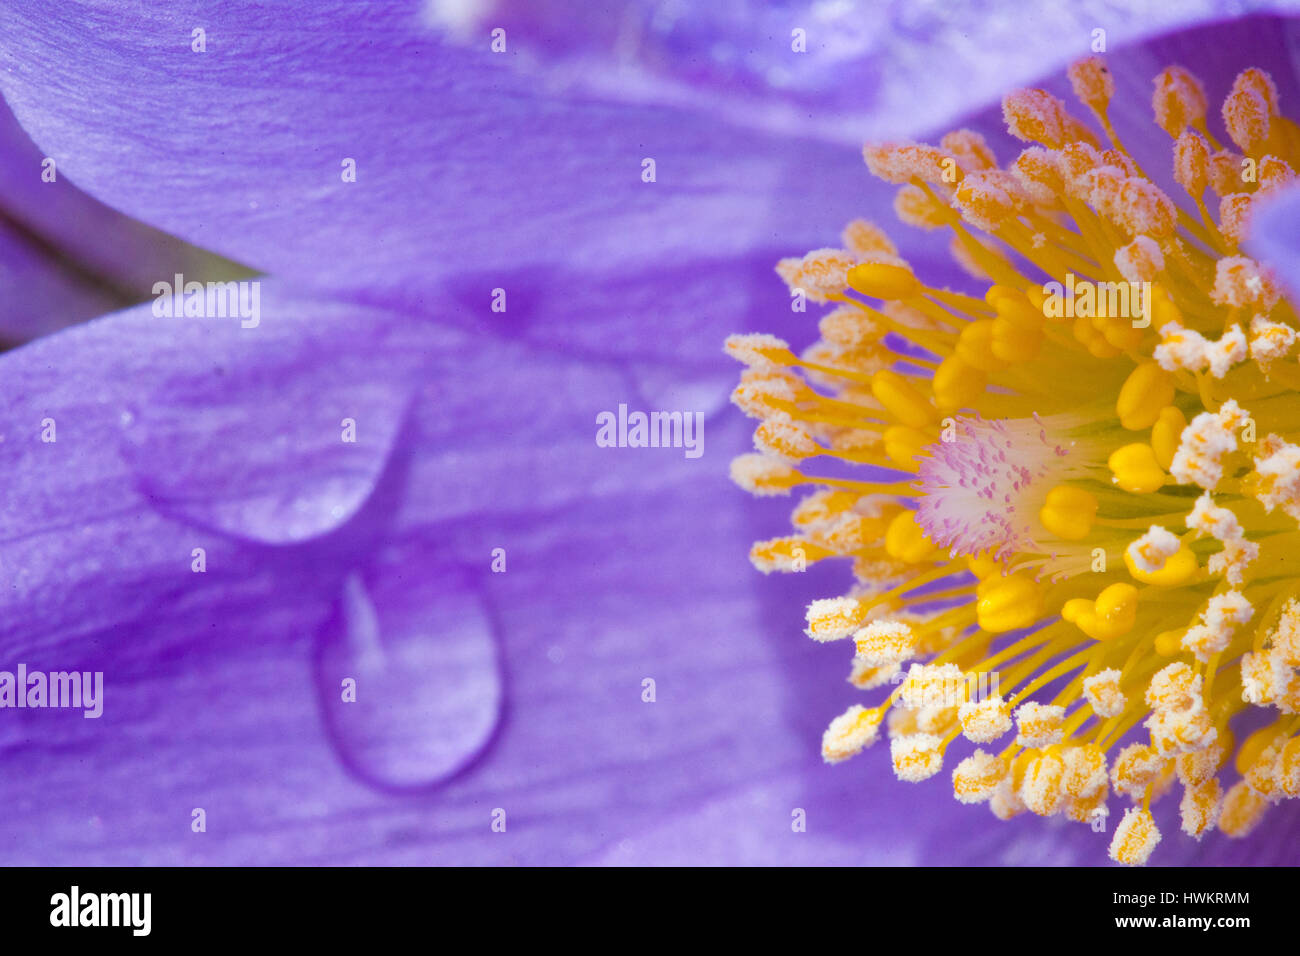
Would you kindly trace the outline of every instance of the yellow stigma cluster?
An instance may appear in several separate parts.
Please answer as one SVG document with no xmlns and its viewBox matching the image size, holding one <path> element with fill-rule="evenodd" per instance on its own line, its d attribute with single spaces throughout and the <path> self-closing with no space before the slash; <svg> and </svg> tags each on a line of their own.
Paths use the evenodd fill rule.
<svg viewBox="0 0 1300 956">
<path fill-rule="evenodd" d="M 987 288 L 981 298 L 925 284 L 877 225 L 855 219 L 841 243 L 777 265 L 799 312 L 807 300 L 825 305 L 816 341 L 799 353 L 773 335 L 732 335 L 725 350 L 746 366 L 732 401 L 756 420 L 755 451 L 732 462 L 732 479 L 758 496 L 808 491 L 794 509 L 792 535 L 755 544 L 750 556 L 760 571 L 798 571 L 838 556 L 853 564 L 848 592 L 813 602 L 806 613 L 809 637 L 853 645 L 850 684 L 888 696 L 876 706 L 854 704 L 831 722 L 822 745 L 826 761 L 842 762 L 887 735 L 898 777 L 915 782 L 937 775 L 958 737 L 980 746 L 952 769 L 953 792 L 962 803 L 987 803 L 997 817 L 1058 814 L 1108 831 L 1112 859 L 1144 864 L 1161 839 L 1150 804 L 1177 790 L 1183 831 L 1197 840 L 1214 828 L 1237 838 L 1254 829 L 1270 805 L 1300 792 L 1300 321 L 1273 274 L 1241 251 L 1257 203 L 1293 180 L 1300 157 L 1300 128 L 1281 115 L 1274 82 L 1260 69 L 1244 69 L 1223 101 L 1224 143 L 1206 125 L 1207 95 L 1195 75 L 1175 65 L 1154 78 L 1155 125 L 1168 136 L 1176 198 L 1156 185 L 1117 136 L 1107 115 L 1115 83 L 1095 56 L 1070 67 L 1081 115 L 1044 90 L 1017 90 L 1002 103 L 1008 130 L 1028 146 L 1002 167 L 980 135 L 962 129 L 938 144 L 884 143 L 863 148 L 870 172 L 898 187 L 895 213 L 908 226 L 950 230 L 953 258 Z M 1105 825 L 1111 797 L 1133 804 Z"/>
</svg>

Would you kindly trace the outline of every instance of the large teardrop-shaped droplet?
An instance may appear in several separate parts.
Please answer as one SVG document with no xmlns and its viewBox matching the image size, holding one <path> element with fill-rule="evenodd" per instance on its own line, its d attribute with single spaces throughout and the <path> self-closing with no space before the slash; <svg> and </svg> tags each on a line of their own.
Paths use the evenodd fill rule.
<svg viewBox="0 0 1300 956">
<path fill-rule="evenodd" d="M 408 563 L 396 562 L 376 571 L 354 572 L 347 577 L 334 615 L 320 634 L 315 673 L 328 731 L 343 762 L 357 775 L 379 787 L 418 788 L 436 785 L 467 765 L 490 741 L 502 709 L 502 682 L 497 641 L 479 598 L 463 583 Z"/>
</svg>

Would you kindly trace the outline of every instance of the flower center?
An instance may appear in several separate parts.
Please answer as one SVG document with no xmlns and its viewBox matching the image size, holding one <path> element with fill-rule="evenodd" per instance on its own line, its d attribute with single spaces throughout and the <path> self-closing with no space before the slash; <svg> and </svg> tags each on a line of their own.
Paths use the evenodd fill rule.
<svg viewBox="0 0 1300 956">
<path fill-rule="evenodd" d="M 953 258 L 986 288 L 982 298 L 925 283 L 878 226 L 858 219 L 844 230 L 842 248 L 826 248 L 777 264 L 793 295 L 827 305 L 816 340 L 799 354 L 771 335 L 732 335 L 726 350 L 747 366 L 732 400 L 756 420 L 755 453 L 733 461 L 732 478 L 757 495 L 782 495 L 814 485 L 792 514 L 793 535 L 755 544 L 750 557 L 761 570 L 801 571 L 811 562 L 848 557 L 855 579 L 847 591 L 809 606 L 806 632 L 819 642 L 853 638 L 852 684 L 865 691 L 895 685 L 876 706 L 851 705 L 826 730 L 822 753 L 831 763 L 850 758 L 887 732 L 898 777 L 914 782 L 936 775 L 959 738 L 984 746 L 1016 731 L 1000 753 L 976 747 L 953 771 L 954 794 L 965 803 L 987 802 L 996 816 L 1060 814 L 1111 832 L 1110 855 L 1121 863 L 1145 863 L 1161 836 L 1150 806 L 1177 785 L 1182 829 L 1196 839 L 1212 829 L 1243 837 L 1274 801 L 1300 795 L 1300 587 L 1291 556 L 1300 544 L 1300 320 L 1268 268 L 1241 253 L 1257 203 L 1295 180 L 1300 128 L 1282 115 L 1272 78 L 1256 68 L 1242 71 L 1223 102 L 1224 143 L 1206 123 L 1207 95 L 1193 74 L 1174 66 L 1157 76 L 1152 102 L 1157 125 L 1170 136 L 1178 202 L 1155 184 L 1117 136 L 1107 115 L 1115 83 L 1099 57 L 1070 67 L 1072 87 L 1102 136 L 1045 90 L 1017 90 L 1002 102 L 1008 130 L 1029 146 L 1003 167 L 980 135 L 960 129 L 933 145 L 888 142 L 863 148 L 870 172 L 899 187 L 894 210 L 906 225 L 950 231 Z M 806 472 L 804 462 L 829 457 L 860 471 L 848 478 Z M 1111 795 L 1132 803 L 1116 826 L 1105 824 Z"/>
</svg>

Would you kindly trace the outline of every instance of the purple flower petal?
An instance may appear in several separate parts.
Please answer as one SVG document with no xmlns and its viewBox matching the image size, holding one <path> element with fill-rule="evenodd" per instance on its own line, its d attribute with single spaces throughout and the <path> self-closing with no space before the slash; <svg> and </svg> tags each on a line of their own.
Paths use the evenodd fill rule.
<svg viewBox="0 0 1300 956">
<path fill-rule="evenodd" d="M 1300 295 L 1300 221 L 1300 188 L 1289 188 L 1272 197 L 1261 199 L 1251 222 L 1251 237 L 1246 244 L 1249 253 L 1272 266 L 1281 280 L 1288 288 L 1292 296 Z"/>
</svg>

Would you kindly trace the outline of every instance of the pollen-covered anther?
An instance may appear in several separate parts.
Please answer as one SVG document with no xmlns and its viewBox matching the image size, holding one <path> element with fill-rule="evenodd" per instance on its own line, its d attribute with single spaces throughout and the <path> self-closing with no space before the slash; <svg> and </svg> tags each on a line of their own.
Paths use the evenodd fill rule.
<svg viewBox="0 0 1300 956">
<path fill-rule="evenodd" d="M 1049 751 L 1030 760 L 1020 787 L 1021 799 L 1029 810 L 1039 816 L 1052 816 L 1062 809 L 1066 796 L 1062 785 L 1065 774 L 1065 764 L 1061 757 Z"/>
<path fill-rule="evenodd" d="M 998 168 L 996 157 L 983 136 L 978 132 L 967 129 L 960 129 L 947 133 L 940 141 L 940 149 L 953 156 L 962 170 L 967 173 Z"/>
<path fill-rule="evenodd" d="M 970 804 L 986 802 L 992 799 L 1001 781 L 1006 777 L 1008 770 L 1007 763 L 999 758 L 980 749 L 976 749 L 974 753 L 960 762 L 953 772 L 954 795 L 959 802 Z"/>
<path fill-rule="evenodd" d="M 750 561 L 756 569 L 765 574 L 776 572 L 791 573 L 805 570 L 806 566 L 822 558 L 829 556 L 829 552 L 819 548 L 809 540 L 801 536 L 789 536 L 755 542 L 752 546 L 749 555 Z"/>
<path fill-rule="evenodd" d="M 1204 122 L 1208 105 L 1202 85 L 1192 73 L 1180 66 L 1170 66 L 1155 77 L 1152 105 L 1157 124 L 1175 139 L 1189 126 L 1200 126 Z"/>
<path fill-rule="evenodd" d="M 1108 212 L 1112 219 L 1131 236 L 1145 235 L 1158 239 L 1167 239 L 1173 235 L 1177 226 L 1177 207 L 1159 187 L 1147 180 L 1135 177 L 1131 177 L 1124 180 L 1117 198 Z"/>
<path fill-rule="evenodd" d="M 1208 600 L 1206 609 L 1201 616 L 1201 623 L 1189 628 L 1182 640 L 1183 649 L 1192 652 L 1200 662 L 1207 662 L 1211 656 L 1227 648 L 1237 627 L 1248 622 L 1254 614 L 1253 606 L 1239 590 L 1230 590 L 1214 595 Z"/>
<path fill-rule="evenodd" d="M 1127 704 L 1127 698 L 1122 692 L 1120 683 L 1121 673 L 1118 669 L 1110 668 L 1084 679 L 1082 683 L 1083 694 L 1097 716 L 1107 718 L 1119 716 L 1124 710 Z"/>
<path fill-rule="evenodd" d="M 1219 830 L 1231 837 L 1243 838 L 1253 831 L 1271 804 L 1253 791 L 1245 781 L 1239 781 L 1230 788 L 1224 798 L 1218 823 Z"/>
<path fill-rule="evenodd" d="M 824 733 L 822 744 L 822 756 L 827 763 L 837 763 L 851 758 L 875 742 L 879 735 L 881 716 L 878 710 L 864 708 L 860 705 L 854 705 L 832 721 Z"/>
<path fill-rule="evenodd" d="M 1063 735 L 1064 707 L 1057 705 L 1046 705 L 1032 701 L 1020 705 L 1015 714 L 1018 731 L 1016 743 L 1021 746 L 1031 748 L 1041 748 L 1060 743 Z"/>
<path fill-rule="evenodd" d="M 1235 78 L 1230 93 L 1236 93 L 1244 90 L 1253 92 L 1263 100 L 1270 115 L 1276 116 L 1279 112 L 1279 99 L 1277 87 L 1269 73 L 1256 67 L 1250 67 L 1242 70 Z"/>
<path fill-rule="evenodd" d="M 915 712 L 917 730 L 924 733 L 933 734 L 944 737 L 953 729 L 957 721 L 957 707 L 953 705 L 929 705 Z"/>
<path fill-rule="evenodd" d="M 871 173 L 884 181 L 900 185 L 910 183 L 913 178 L 932 184 L 942 184 L 950 180 L 952 167 L 956 164 L 941 150 L 930 146 L 913 143 L 884 143 L 880 144 L 868 144 L 863 147 L 863 157 Z"/>
<path fill-rule="evenodd" d="M 1186 787 L 1180 805 L 1181 828 L 1183 832 L 1199 840 L 1207 832 L 1213 829 L 1218 821 L 1222 807 L 1223 797 L 1223 790 L 1217 778 L 1211 777 L 1200 784 Z"/>
<path fill-rule="evenodd" d="M 963 735 L 969 740 L 976 743 L 989 743 L 1009 732 L 1012 726 L 1012 721 L 1009 708 L 1000 694 L 977 701 L 967 701 L 961 704 L 958 715 Z"/>
<path fill-rule="evenodd" d="M 805 633 L 815 641 L 825 642 L 847 638 L 862 624 L 867 614 L 867 607 L 858 599 L 847 597 L 814 600 L 807 608 Z"/>
<path fill-rule="evenodd" d="M 1150 574 L 1158 572 L 1164 568 L 1166 561 L 1180 550 L 1181 543 L 1177 536 L 1160 526 L 1154 525 L 1140 537 L 1129 544 L 1126 554 L 1139 569 Z"/>
<path fill-rule="evenodd" d="M 1262 158 L 1259 163 L 1257 169 L 1258 187 L 1261 194 L 1271 193 L 1291 185 L 1296 179 L 1296 172 L 1287 162 L 1274 156 L 1270 155 Z"/>
<path fill-rule="evenodd" d="M 1205 337 L 1195 330 L 1185 328 L 1176 321 L 1170 321 L 1159 328 L 1162 339 L 1153 352 L 1154 359 L 1164 370 L 1172 372 L 1182 369 L 1194 372 L 1203 371 L 1208 365 L 1207 349 L 1209 344 Z"/>
<path fill-rule="evenodd" d="M 899 705 L 910 710 L 919 710 L 928 706 L 948 706 L 961 703 L 965 700 L 966 686 L 965 674 L 954 664 L 913 664 L 898 691 Z"/>
<path fill-rule="evenodd" d="M 788 495 L 792 487 L 802 482 L 803 478 L 796 471 L 780 460 L 761 454 L 751 453 L 738 456 L 732 460 L 730 467 L 730 478 L 740 487 L 757 496 Z"/>
<path fill-rule="evenodd" d="M 879 541 L 879 522 L 855 513 L 846 513 L 837 516 L 808 530 L 808 537 L 816 544 L 837 555 L 844 556 L 852 555 Z"/>
<path fill-rule="evenodd" d="M 791 521 L 796 527 L 804 529 L 826 522 L 848 511 L 860 500 L 858 495 L 852 492 L 832 489 L 819 489 L 803 497 L 791 512 Z"/>
<path fill-rule="evenodd" d="M 1243 529 L 1235 513 L 1225 507 L 1215 505 L 1211 493 L 1207 492 L 1198 498 L 1185 520 L 1187 527 L 1225 543 L 1242 537 Z"/>
<path fill-rule="evenodd" d="M 1300 677 L 1278 647 L 1244 654 L 1241 661 L 1241 698 L 1248 703 L 1259 705 L 1275 705 L 1285 713 L 1293 713 L 1300 709 Z"/>
<path fill-rule="evenodd" d="M 1256 315 L 1251 320 L 1249 328 L 1250 336 L 1249 350 L 1251 358 L 1267 373 L 1270 365 L 1286 358 L 1295 345 L 1297 338 L 1296 330 L 1281 322 L 1272 321 L 1261 315 Z"/>
<path fill-rule="evenodd" d="M 1013 783 L 1012 777 L 1009 773 L 999 782 L 989 803 L 990 809 L 996 818 L 1004 821 L 1008 820 L 1024 812 L 1026 808 Z"/>
<path fill-rule="evenodd" d="M 841 294 L 848 286 L 847 276 L 849 270 L 858 263 L 860 256 L 841 249 L 823 248 L 807 253 L 800 261 L 786 281 L 792 291 L 801 291 L 813 302 L 826 302 L 830 296 Z"/>
<path fill-rule="evenodd" d="M 1065 193 L 1065 179 L 1059 166 L 1057 154 L 1039 147 L 1029 147 L 1024 150 L 1012 164 L 1011 171 L 1018 179 L 1022 188 L 1035 204 L 1046 207 L 1059 205 L 1059 197 Z"/>
<path fill-rule="evenodd" d="M 888 332 L 888 327 L 873 318 L 855 306 L 842 305 L 829 312 L 820 319 L 818 328 L 822 337 L 832 344 L 844 349 L 861 349 L 880 341 Z"/>
<path fill-rule="evenodd" d="M 1114 79 L 1101 57 L 1093 56 L 1075 62 L 1068 67 L 1068 74 L 1074 94 L 1084 103 L 1099 114 L 1104 114 L 1114 93 L 1115 87 Z"/>
<path fill-rule="evenodd" d="M 731 394 L 731 401 L 749 417 L 761 419 L 789 417 L 788 406 L 795 403 L 810 391 L 798 377 L 784 368 L 772 366 L 765 368 L 746 368 L 742 373 L 740 382 Z"/>
<path fill-rule="evenodd" d="M 1209 712 L 1201 707 L 1184 710 L 1159 710 L 1152 714 L 1144 724 L 1150 732 L 1153 748 L 1163 756 L 1192 752 L 1202 750 L 1214 743 L 1218 733 Z"/>
<path fill-rule="evenodd" d="M 1209 164 L 1209 181 L 1211 189 L 1220 196 L 1251 190 L 1252 185 L 1243 182 L 1242 173 L 1242 164 L 1245 158 L 1240 154 L 1230 150 L 1220 150 L 1211 154 Z"/>
<path fill-rule="evenodd" d="M 954 219 L 954 213 L 948 205 L 915 185 L 908 185 L 901 188 L 895 195 L 893 203 L 894 212 L 900 222 L 913 227 L 929 230 L 942 228 L 950 224 Z"/>
<path fill-rule="evenodd" d="M 1233 193 L 1220 198 L 1219 207 L 1219 229 L 1233 246 L 1239 246 L 1250 236 L 1250 223 L 1253 212 L 1254 197 L 1246 193 Z"/>
<path fill-rule="evenodd" d="M 942 769 L 942 758 L 941 741 L 938 736 L 926 733 L 919 733 L 904 736 L 894 737 L 891 741 L 891 753 L 895 772 L 899 779 L 908 782 L 920 782 L 933 776 Z"/>
<path fill-rule="evenodd" d="M 724 344 L 724 351 L 733 358 L 754 369 L 767 369 L 786 364 L 794 358 L 787 342 L 773 335 L 761 333 L 739 333 L 728 336 Z"/>
<path fill-rule="evenodd" d="M 1186 130 L 1177 137 L 1174 149 L 1174 161 L 1173 168 L 1175 180 L 1194 198 L 1200 198 L 1209 184 L 1211 151 L 1204 138 L 1198 132 Z"/>
<path fill-rule="evenodd" d="M 848 224 L 842 232 L 841 239 L 846 250 L 859 257 L 879 253 L 897 256 L 899 250 L 879 226 L 867 220 L 855 219 Z"/>
<path fill-rule="evenodd" d="M 871 690 L 889 684 L 900 671 L 900 665 L 893 665 L 885 667 L 875 667 L 855 658 L 852 663 L 851 671 L 847 679 L 849 683 L 861 690 Z"/>
<path fill-rule="evenodd" d="M 1271 802 L 1277 802 L 1284 797 L 1281 787 L 1281 781 L 1277 772 L 1277 762 L 1281 751 L 1274 745 L 1265 748 L 1243 774 L 1243 781 L 1258 795 Z"/>
<path fill-rule="evenodd" d="M 1123 818 L 1117 826 L 1109 848 L 1109 855 L 1112 860 L 1128 865 L 1145 865 L 1162 837 L 1149 810 L 1134 807 L 1126 810 Z"/>
<path fill-rule="evenodd" d="M 976 227 L 989 232 L 995 232 L 1008 221 L 1028 211 L 1028 199 L 1021 191 L 1018 181 L 1012 174 L 998 170 L 984 170 L 967 175 L 954 192 L 954 201 L 965 219 Z"/>
<path fill-rule="evenodd" d="M 902 663 L 915 654 L 917 639 L 912 627 L 904 621 L 894 620 L 876 620 L 868 623 L 854 634 L 856 657 L 873 666 L 883 666 Z"/>
<path fill-rule="evenodd" d="M 1136 283 L 1156 280 L 1165 267 L 1165 259 L 1159 245 L 1147 235 L 1138 235 L 1127 245 L 1121 247 L 1115 252 L 1114 263 L 1121 274 L 1127 281 Z"/>
<path fill-rule="evenodd" d="M 1056 168 L 1061 179 L 1063 192 L 1086 201 L 1095 183 L 1095 174 L 1106 167 L 1098 150 L 1088 143 L 1075 142 L 1065 145 L 1062 149 L 1045 151 L 1045 155 Z M 1113 179 L 1116 183 L 1121 182 L 1126 175 L 1123 170 L 1116 167 L 1110 167 L 1105 175 Z"/>
<path fill-rule="evenodd" d="M 1009 132 L 1021 140 L 1041 143 L 1052 148 L 1059 148 L 1073 138 L 1074 126 L 1062 102 L 1047 91 L 1039 89 L 1021 89 L 1005 95 L 1002 103 L 1003 115 Z"/>
<path fill-rule="evenodd" d="M 1146 705 L 1154 710 L 1187 710 L 1198 706 L 1201 700 L 1202 682 L 1199 674 L 1195 674 L 1190 666 L 1182 662 L 1176 662 L 1168 665 L 1156 673 L 1150 681 L 1145 696 Z"/>
<path fill-rule="evenodd" d="M 1276 508 L 1280 508 L 1287 514 L 1300 521 L 1300 447 L 1280 440 L 1265 444 L 1263 456 L 1253 459 L 1257 478 L 1252 490 L 1255 498 L 1264 506 L 1266 512 L 1270 513 Z"/>
<path fill-rule="evenodd" d="M 1061 782 L 1062 789 L 1070 799 L 1086 801 L 1107 790 L 1108 786 L 1108 768 L 1104 753 L 1096 744 L 1089 744 L 1084 746 L 1068 748 L 1063 755 L 1065 772 Z"/>
<path fill-rule="evenodd" d="M 1275 767 L 1275 774 L 1279 788 L 1287 798 L 1300 798 L 1300 738 L 1293 737 L 1280 749 Z"/>
<path fill-rule="evenodd" d="M 1158 778 L 1163 768 L 1164 758 L 1149 745 L 1134 743 L 1124 748 L 1116 757 L 1111 768 L 1111 786 L 1117 794 L 1134 799 L 1141 798 L 1147 787 Z"/>
<path fill-rule="evenodd" d="M 1196 415 L 1184 431 L 1169 471 L 1180 483 L 1195 484 L 1208 491 L 1212 491 L 1223 477 L 1223 459 L 1238 448 L 1237 430 L 1248 414 L 1232 399 L 1223 403 L 1218 412 L 1204 412 Z"/>
<path fill-rule="evenodd" d="M 1211 293 L 1211 299 L 1217 304 L 1241 308 L 1257 308 L 1264 312 L 1271 310 L 1280 297 L 1280 291 L 1274 278 L 1257 262 L 1247 257 L 1236 256 L 1217 259 L 1214 284 Z"/>
<path fill-rule="evenodd" d="M 753 441 L 755 449 L 762 454 L 791 463 L 795 463 L 810 457 L 820 454 L 822 450 L 814 440 L 807 430 L 794 422 L 774 418 L 762 422 L 755 431 Z"/>
<path fill-rule="evenodd" d="M 1270 129 L 1270 113 L 1268 101 L 1255 90 L 1240 87 L 1225 98 L 1222 109 L 1223 120 L 1229 135 L 1235 144 L 1248 154 L 1256 152 L 1268 138 Z"/>
<path fill-rule="evenodd" d="M 1219 737 L 1209 747 L 1181 754 L 1175 758 L 1175 768 L 1178 779 L 1186 786 L 1191 787 L 1198 786 L 1214 776 L 1226 755 L 1227 747 L 1223 738 Z"/>
</svg>

